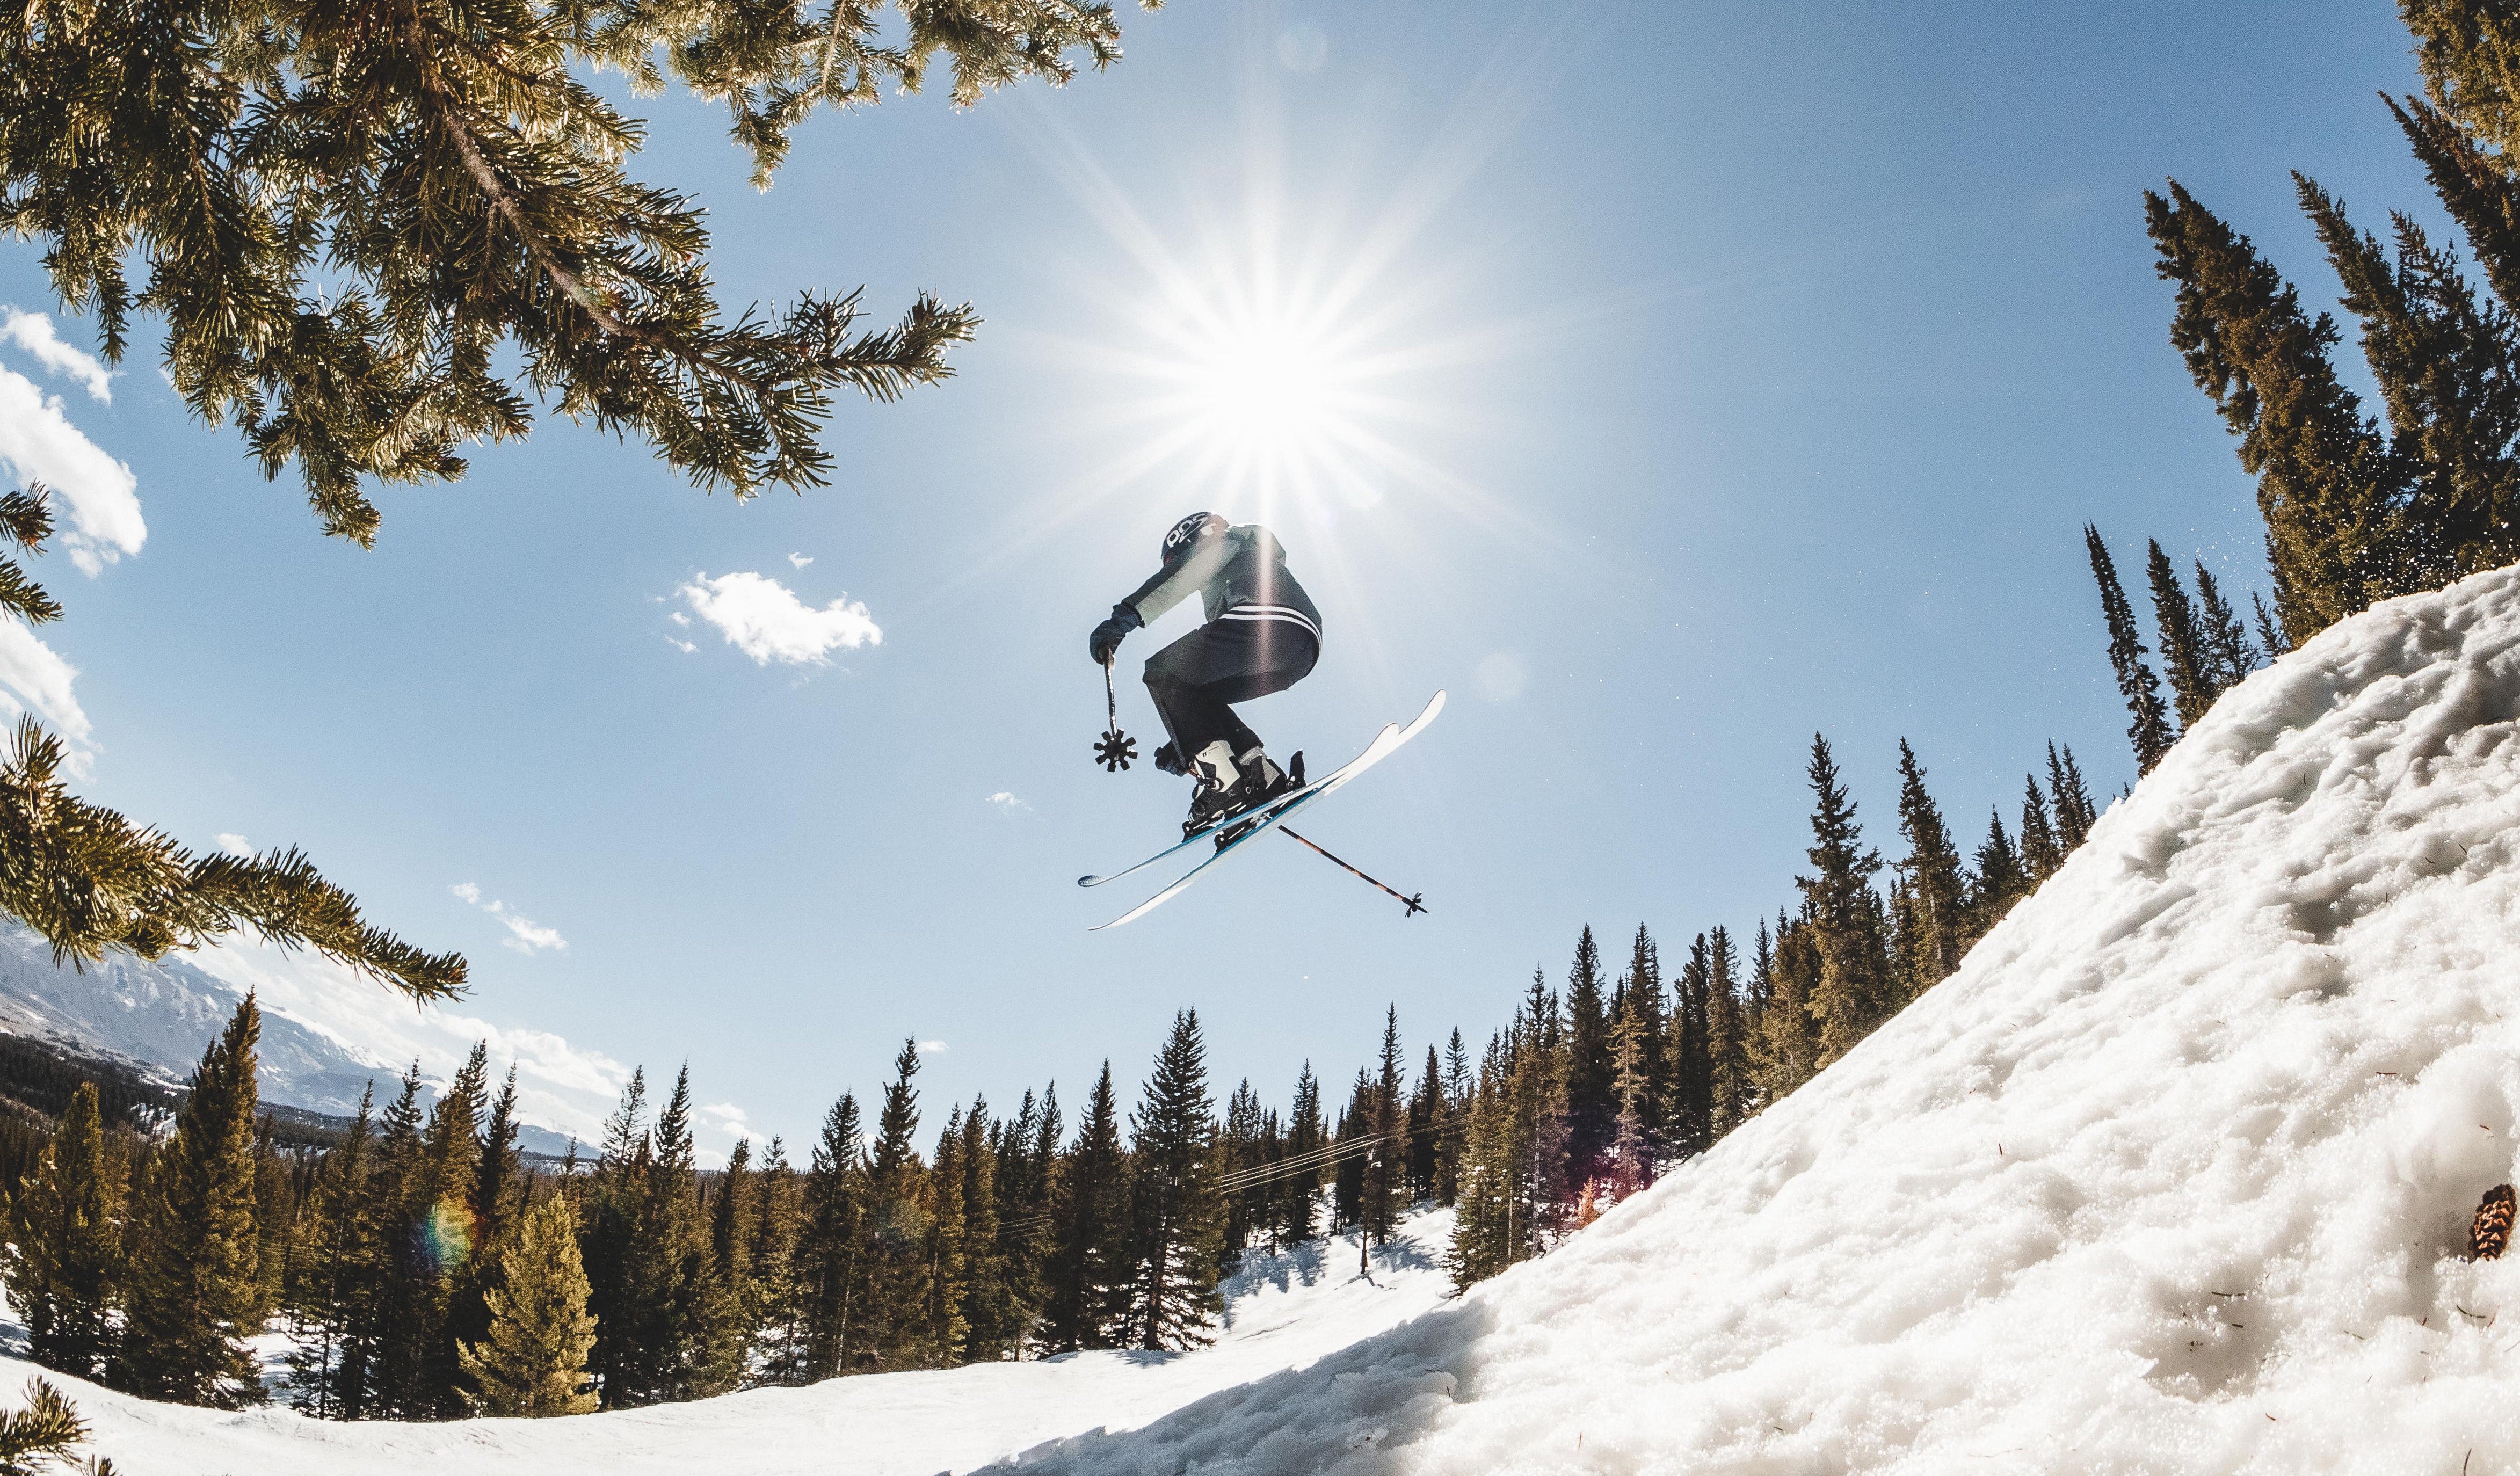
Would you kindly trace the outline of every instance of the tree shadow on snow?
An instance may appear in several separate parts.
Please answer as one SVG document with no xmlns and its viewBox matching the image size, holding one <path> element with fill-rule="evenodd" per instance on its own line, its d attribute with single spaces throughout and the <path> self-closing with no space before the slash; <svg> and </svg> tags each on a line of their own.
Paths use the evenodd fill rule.
<svg viewBox="0 0 2520 1476">
<path fill-rule="evenodd" d="M 1446 1306 L 1300 1368 L 1287 1370 L 1196 1401 L 1142 1428 L 1115 1433 L 1101 1429 L 1040 1445 L 985 1468 L 1040 1476 L 1174 1476 L 1180 1472 L 1356 1476 L 1392 1469 L 1391 1454 L 1431 1432 L 1466 1389 L 1476 1343 L 1495 1323 L 1487 1298 L 1473 1298 Z"/>
</svg>

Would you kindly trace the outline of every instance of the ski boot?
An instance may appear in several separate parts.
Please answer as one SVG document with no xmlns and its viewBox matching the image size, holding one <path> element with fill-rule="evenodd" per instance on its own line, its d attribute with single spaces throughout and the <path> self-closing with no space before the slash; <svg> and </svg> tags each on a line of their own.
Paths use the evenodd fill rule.
<svg viewBox="0 0 2520 1476">
<path fill-rule="evenodd" d="M 1305 787 L 1303 756 L 1300 750 L 1291 757 L 1289 767 L 1282 770 L 1256 744 L 1238 759 L 1241 782 L 1238 791 L 1229 797 L 1232 802 L 1228 814 L 1240 814 Z M 1217 845 L 1221 850 L 1247 831 L 1249 825 L 1229 825 L 1218 832 Z"/>
<path fill-rule="evenodd" d="M 1190 808 L 1183 825 L 1186 839 L 1245 807 L 1238 803 L 1244 779 L 1233 760 L 1231 745 L 1220 738 L 1191 758 L 1186 768 L 1195 783 Z"/>
</svg>

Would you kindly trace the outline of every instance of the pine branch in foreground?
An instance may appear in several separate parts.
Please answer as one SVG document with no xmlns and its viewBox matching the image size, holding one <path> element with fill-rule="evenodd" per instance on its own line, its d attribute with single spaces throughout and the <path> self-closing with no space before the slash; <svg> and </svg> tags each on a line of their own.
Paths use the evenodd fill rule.
<svg viewBox="0 0 2520 1476">
<path fill-rule="evenodd" d="M 68 6 L 39 0 L 0 16 L 0 230 L 39 243 L 61 300 L 96 317 L 107 361 L 124 353 L 135 309 L 163 319 L 164 372 L 197 416 L 237 426 L 267 476 L 293 465 L 327 532 L 370 544 L 381 520 L 363 483 L 459 478 L 461 443 L 526 436 L 538 396 L 607 431 L 640 436 L 697 485 L 737 494 L 824 484 L 833 465 L 819 439 L 842 388 L 884 401 L 952 374 L 944 355 L 977 327 L 973 311 L 922 294 L 892 328 L 860 333 L 858 293 L 802 292 L 787 310 L 723 311 L 714 294 L 703 209 L 688 195 L 636 182 L 623 167 L 647 133 L 587 82 L 589 70 L 612 67 L 648 94 L 675 75 L 694 95 L 724 106 L 765 190 L 797 126 L 818 108 L 861 109 L 947 65 L 956 107 L 1028 77 L 1057 85 L 1120 59 L 1112 8 L 1067 0 L 703 0 L 659 6 L 619 0 L 200 6 L 113 0 Z M 896 9 L 898 45 L 877 35 Z"/>
</svg>

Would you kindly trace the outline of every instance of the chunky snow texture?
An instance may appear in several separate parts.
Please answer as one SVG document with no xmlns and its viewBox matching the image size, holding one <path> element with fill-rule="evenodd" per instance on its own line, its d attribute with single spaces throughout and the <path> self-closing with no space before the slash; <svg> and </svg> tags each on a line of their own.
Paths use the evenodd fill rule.
<svg viewBox="0 0 2520 1476">
<path fill-rule="evenodd" d="M 2520 1261 L 2461 1262 L 2468 1219 L 2486 1188 L 2513 1178 L 2520 1048 L 2520 572 L 2500 571 L 2385 605 L 2331 630 L 2228 693 L 2054 877 L 1983 941 L 1958 971 L 1816 1080 L 1544 1260 L 1515 1269 L 1453 1305 L 1311 1366 L 1212 1396 L 1138 1432 L 1084 1436 L 1019 1462 L 1030 1473 L 2037 1471 L 2042 1472 L 2482 1472 L 2520 1469 Z"/>
<path fill-rule="evenodd" d="M 756 1476 L 932 1476 L 943 1468 L 964 1471 L 1088 1427 L 1137 1425 L 1221 1389 L 1305 1363 L 1437 1307 L 1452 1289 L 1438 1259 L 1452 1232 L 1451 1211 L 1432 1211 L 1410 1219 L 1361 1277 L 1356 1238 L 1346 1235 L 1280 1256 L 1253 1255 L 1225 1286 L 1228 1321 L 1213 1346 L 1184 1355 L 1105 1352 L 940 1371 L 853 1376 L 799 1389 L 769 1389 L 638 1410 L 541 1420 L 488 1419 L 431 1423 L 316 1421 L 275 1407 L 233 1414 L 143 1401 L 52 1373 L 94 1430 L 82 1452 L 109 1455 L 123 1476 L 694 1476 L 727 1471 Z M 22 1407 L 22 1378 L 0 1378 L 0 1406 Z M 275 1369 L 280 1347 L 265 1347 Z"/>
</svg>

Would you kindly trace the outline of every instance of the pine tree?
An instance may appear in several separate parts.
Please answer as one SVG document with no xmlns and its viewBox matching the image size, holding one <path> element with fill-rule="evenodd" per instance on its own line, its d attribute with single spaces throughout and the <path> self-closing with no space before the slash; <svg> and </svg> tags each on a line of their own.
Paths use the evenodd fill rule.
<svg viewBox="0 0 2520 1476">
<path fill-rule="evenodd" d="M 120 1168 L 108 1149 L 95 1084 L 83 1081 L 75 1088 L 54 1135 L 10 1202 L 10 1242 L 0 1263 L 11 1302 L 27 1328 L 29 1357 L 45 1366 L 85 1378 L 95 1378 L 110 1351 L 112 1307 L 122 1267 L 121 1227 L 123 1196 Z"/>
<path fill-rule="evenodd" d="M 1305 1244 L 1318 1234 L 1320 1172 L 1319 1156 L 1329 1144 L 1324 1122 L 1319 1082 L 1306 1058 L 1300 1070 L 1289 1114 L 1286 1141 L 1287 1167 L 1278 1180 L 1282 1219 L 1282 1238 L 1289 1245 Z"/>
<path fill-rule="evenodd" d="M 926 1202 L 925 1169 L 912 1142 L 920 1117 L 912 1079 L 921 1067 L 915 1040 L 906 1040 L 895 1061 L 895 1077 L 885 1090 L 867 1176 L 865 1339 L 867 1366 L 878 1369 L 931 1366 L 927 1318 L 932 1282 L 927 1241 L 933 1216 Z"/>
<path fill-rule="evenodd" d="M 2409 483 L 2403 504 L 2392 508 L 2383 524 L 2390 592 L 2436 587 L 2465 574 L 2520 559 L 2520 460 L 2513 441 L 2520 432 L 2520 344 L 2502 308 L 2478 298 L 2448 249 L 2434 246 L 2416 223 L 2403 213 L 2394 217 L 2395 257 L 2372 237 L 2353 230 L 2341 202 L 2296 172 L 2298 195 L 2347 291 L 2342 302 L 2362 321 L 2361 345 L 2382 394 L 2392 431 L 2391 448 Z"/>
<path fill-rule="evenodd" d="M 1810 1006 L 1819 1023 L 1821 1061 L 1833 1060 L 1848 1051 L 1885 1016 L 1889 1007 L 1886 944 L 1870 880 L 1882 866 L 1877 852 L 1864 848 L 1854 803 L 1843 786 L 1826 740 L 1816 733 L 1807 772 L 1816 799 L 1811 822 L 1814 843 L 1806 854 L 1818 874 L 1796 879 L 1808 902 L 1822 965 L 1821 977 Z"/>
<path fill-rule="evenodd" d="M 1179 1012 L 1131 1120 L 1135 1236 L 1140 1273 L 1132 1314 L 1137 1342 L 1145 1349 L 1178 1351 L 1207 1343 L 1222 1306 L 1211 1275 L 1222 1222 L 1214 1175 L 1212 1109 L 1205 1083 L 1204 1048 L 1194 1008 Z"/>
<path fill-rule="evenodd" d="M 1609 1019 L 1603 996 L 1603 980 L 1598 952 L 1589 924 L 1582 929 L 1569 972 L 1565 1001 L 1567 1059 L 1565 1068 L 1569 1180 L 1579 1185 L 1592 1179 L 1608 1147 L 1616 1115 L 1609 1044 Z"/>
<path fill-rule="evenodd" d="M 1897 868 L 1907 884 L 1915 918 L 1913 955 L 1904 962 L 1919 989 L 1940 981 L 1956 969 L 1965 949 L 1964 887 L 1961 860 L 1938 807 L 1924 785 L 1925 773 L 1904 737 L 1900 741 L 1900 828 L 1909 850 Z"/>
<path fill-rule="evenodd" d="M 927 1219 L 922 1246 L 923 1295 L 914 1343 L 899 1354 L 899 1366 L 950 1367 L 964 1361 L 968 1350 L 968 1326 L 962 1314 L 968 1283 L 965 1156 L 969 1145 L 960 1112 L 950 1113 L 933 1164 L 922 1180 L 919 1198 Z"/>
<path fill-rule="evenodd" d="M 1668 1072 L 1673 1092 L 1665 1113 L 1671 1151 L 1682 1157 L 1695 1156 L 1712 1144 L 1713 1086 L 1708 1024 L 1711 966 L 1706 936 L 1700 933 L 1693 939 L 1676 986 L 1669 1043 Z"/>
<path fill-rule="evenodd" d="M 754 1278 L 752 1262 L 761 1200 L 748 1139 L 738 1141 L 706 1200 L 707 1254 L 700 1273 L 687 1398 L 703 1398 L 742 1387 L 747 1380 L 762 1312 L 760 1290 Z"/>
<path fill-rule="evenodd" d="M 369 1166 L 374 1123 L 372 1084 L 366 1088 L 343 1141 L 323 1156 L 313 1198 L 308 1252 L 291 1310 L 294 1345 L 289 1356 L 293 1408 L 320 1418 L 358 1418 L 368 1412 L 371 1391 L 370 1366 L 380 1261 L 379 1226 L 370 1201 Z"/>
<path fill-rule="evenodd" d="M 2182 731 L 2200 721 L 2220 693 L 2219 673 L 2209 651 L 2193 606 L 2157 540 L 2148 541 L 2147 571 L 2164 667 L 2174 694 L 2175 706 Z"/>
<path fill-rule="evenodd" d="M 1817 1073 L 1821 1063 L 1821 1049 L 1812 1003 L 1821 988 L 1823 962 L 1806 903 L 1806 917 L 1789 921 L 1780 912 L 1776 938 L 1772 1003 L 1765 1014 L 1763 1033 L 1769 1076 L 1764 1088 L 1770 1101 L 1781 1098 Z"/>
<path fill-rule="evenodd" d="M 2192 566 L 2197 588 L 2199 628 L 2207 660 L 2220 691 L 2238 686 L 2261 662 L 2260 654 L 2250 639 L 2248 631 L 2200 559 Z"/>
<path fill-rule="evenodd" d="M 2026 787 L 2021 820 L 2020 859 L 2030 888 L 2034 888 L 2052 874 L 2062 863 L 2064 852 L 2049 817 L 2048 801 L 2041 791 L 2035 775 L 2025 775 Z"/>
<path fill-rule="evenodd" d="M 1631 943 L 1631 957 L 1623 977 L 1623 994 L 1637 1006 L 1644 1069 L 1649 1091 L 1642 1106 L 1645 1136 L 1659 1153 L 1667 1143 L 1668 1132 L 1665 1109 L 1673 1092 L 1670 1076 L 1671 1045 L 1668 1038 L 1671 1025 L 1659 961 L 1658 945 L 1642 921 Z"/>
<path fill-rule="evenodd" d="M 2293 643 L 2286 639 L 2260 596 L 2253 592 L 2251 597 L 2258 638 L 2270 660 L 2288 652 L 2293 649 Z"/>
<path fill-rule="evenodd" d="M 2109 635 L 2108 656 L 2131 714 L 2130 738 L 2134 746 L 2139 774 L 2148 774 L 2170 747 L 2173 739 L 2155 677 L 2142 658 L 2147 649 L 2140 642 L 2131 606 L 2118 580 L 2111 558 L 2094 525 L 2086 524 L 2087 549 L 2098 587 Z"/>
<path fill-rule="evenodd" d="M 1474 1086 L 1460 1027 L 1455 1026 L 1447 1044 L 1441 1093 L 1445 1112 L 1437 1138 L 1433 1192 L 1438 1203 L 1448 1207 L 1456 1204 L 1469 1123 L 1468 1119 Z"/>
<path fill-rule="evenodd" d="M 805 1216 L 803 1185 L 786 1154 L 784 1139 L 774 1135 L 766 1148 L 757 1185 L 758 1210 L 753 1223 L 753 1239 L 747 1258 L 754 1289 L 761 1383 L 794 1386 L 807 1378 L 806 1295 L 799 1270 Z"/>
<path fill-rule="evenodd" d="M 2238 235 L 2173 181 L 2167 198 L 2146 192 L 2147 230 L 2159 252 L 2158 275 L 2180 285 L 2171 339 L 2240 443 L 2242 469 L 2258 477 L 2279 616 L 2286 633 L 2295 643 L 2401 589 L 2392 561 L 2393 511 L 2405 495 L 2409 469 L 2362 412 L 2359 398 L 2338 380 L 2327 352 L 2340 336 L 2329 316 L 2307 317 L 2295 290 Z"/>
<path fill-rule="evenodd" d="M 1625 997 L 1612 1032 L 1613 1088 L 1618 1105 L 1608 1174 L 1621 1199 L 1650 1185 L 1654 1176 L 1656 1152 L 1647 1128 L 1647 1104 L 1652 1095 L 1652 1084 L 1645 1067 L 1647 1044 L 1641 1003 L 1633 993 Z"/>
<path fill-rule="evenodd" d="M 592 1412 L 600 1403 L 588 1373 L 588 1357 L 596 1339 L 596 1324 L 586 1311 L 590 1290 L 580 1258 L 573 1214 L 566 1198 L 555 1194 L 523 1216 L 513 1236 L 502 1239 L 499 1278 L 485 1293 L 491 1322 L 486 1337 L 459 1346 L 460 1366 L 472 1386 L 466 1400 L 475 1412 L 503 1416 L 545 1416 Z"/>
<path fill-rule="evenodd" d="M 963 1145 L 960 1157 L 964 1272 L 960 1315 L 966 1327 L 964 1360 L 992 1361 L 1016 1357 L 1026 1320 L 1011 1282 L 1001 1221 L 1005 1209 L 1000 1196 L 1003 1164 L 985 1098 L 976 1097 L 965 1117 Z"/>
<path fill-rule="evenodd" d="M 1407 1208 L 1406 1174 L 1407 1144 L 1405 1141 L 1402 1099 L 1405 1084 L 1395 1005 L 1387 1007 L 1386 1024 L 1379 1054 L 1379 1071 L 1371 1088 L 1369 1130 L 1375 1141 L 1363 1165 L 1360 1222 L 1372 1244 L 1384 1245 Z"/>
<path fill-rule="evenodd" d="M 1075 1141 L 1059 1173 L 1057 1200 L 1057 1241 L 1048 1278 L 1045 1338 L 1052 1351 L 1111 1348 L 1125 1326 L 1132 1278 L 1127 1164 L 1119 1139 L 1119 1119 L 1107 1060 L 1086 1104 Z"/>
<path fill-rule="evenodd" d="M 804 1223 L 798 1242 L 796 1277 L 803 1302 L 804 1352 L 798 1381 L 809 1382 L 855 1370 L 858 1353 L 866 1342 L 861 1320 L 864 1303 L 867 1195 L 860 1146 L 861 1119 L 854 1096 L 844 1093 L 829 1111 L 811 1156 L 809 1173 L 802 1194 Z"/>
<path fill-rule="evenodd" d="M 1736 981 L 1740 968 L 1739 955 L 1727 929 L 1718 925 L 1708 935 L 1707 1040 L 1710 1106 L 1709 1142 L 1720 1139 L 1748 1117 L 1753 1093 L 1744 1021 Z"/>
<path fill-rule="evenodd" d="M 1971 903 L 1976 931 L 1980 937 L 1992 929 L 2028 891 L 2028 881 L 2012 842 L 2002 826 L 2000 812 L 1991 812 L 1988 834 L 1976 853 Z"/>
<path fill-rule="evenodd" d="M 2060 757 L 2057 743 L 2050 739 L 2048 750 L 2048 793 L 2060 855 L 2069 856 L 2083 844 L 2096 817 L 2094 805 L 2068 744 Z"/>
<path fill-rule="evenodd" d="M 153 1163 L 141 1200 L 125 1303 L 125 1323 L 106 1374 L 112 1386 L 146 1397 L 223 1408 L 258 1401 L 263 1393 L 248 1339 L 259 1333 L 268 1311 L 258 1274 L 253 1161 L 259 1007 L 250 993 L 197 1067 L 168 1141 Z"/>
</svg>

